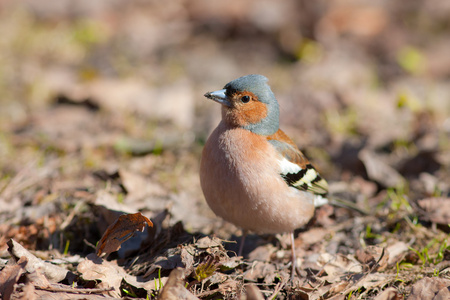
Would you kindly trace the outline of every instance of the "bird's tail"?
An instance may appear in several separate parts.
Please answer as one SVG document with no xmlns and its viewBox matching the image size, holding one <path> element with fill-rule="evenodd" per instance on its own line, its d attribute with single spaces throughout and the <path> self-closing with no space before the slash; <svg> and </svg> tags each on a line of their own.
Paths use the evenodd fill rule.
<svg viewBox="0 0 450 300">
<path fill-rule="evenodd" d="M 325 197 L 321 195 L 317 195 L 314 199 L 314 206 L 317 207 L 324 206 L 322 205 L 329 204 L 338 207 L 340 207 L 350 209 L 358 212 L 364 215 L 368 215 L 371 214 L 367 211 L 357 206 L 356 203 L 346 200 L 337 198 Z"/>
</svg>

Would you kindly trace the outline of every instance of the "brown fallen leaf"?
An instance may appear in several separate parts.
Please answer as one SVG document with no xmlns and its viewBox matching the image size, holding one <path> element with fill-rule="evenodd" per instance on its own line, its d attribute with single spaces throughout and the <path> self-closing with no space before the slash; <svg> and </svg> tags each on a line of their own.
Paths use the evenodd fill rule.
<svg viewBox="0 0 450 300">
<path fill-rule="evenodd" d="M 39 269 L 27 274 L 27 281 L 35 286 L 43 287 L 47 287 L 51 285 L 50 283 L 44 275 Z"/>
<path fill-rule="evenodd" d="M 22 256 L 17 263 L 11 265 L 7 265 L 0 273 L 0 290 L 1 298 L 7 300 L 11 299 L 11 296 L 14 291 L 14 286 L 17 282 L 20 277 L 25 271 L 25 267 L 29 260 L 24 256 Z"/>
<path fill-rule="evenodd" d="M 195 299 L 199 299 L 192 294 L 185 288 L 184 280 L 184 274 L 182 268 L 176 268 L 170 273 L 169 278 L 167 282 L 164 286 L 160 295 L 158 299 L 167 300 L 188 299 L 186 300 Z"/>
<path fill-rule="evenodd" d="M 107 288 L 111 287 L 115 290 L 108 293 L 114 297 L 120 296 L 120 286 L 124 276 L 122 274 L 120 267 L 116 266 L 111 262 L 106 261 L 98 257 L 93 254 L 89 254 L 84 261 L 83 261 L 78 265 L 77 270 L 81 275 L 84 280 L 90 280 L 101 281 L 101 283 L 96 285 L 99 288 Z"/>
<path fill-rule="evenodd" d="M 277 272 L 276 267 L 274 264 L 265 262 L 258 261 L 254 261 L 251 268 L 244 273 L 244 278 L 246 281 L 257 282 L 259 278 L 263 278 L 265 283 L 268 284 L 272 283 L 277 275 L 278 275 Z"/>
<path fill-rule="evenodd" d="M 160 197 L 165 195 L 165 191 L 163 187 L 159 184 L 149 180 L 144 176 L 121 168 L 119 171 L 119 175 L 122 181 L 122 183 L 127 192 L 126 201 L 128 203 L 128 201 L 133 201 L 147 198 L 152 197 Z"/>
<path fill-rule="evenodd" d="M 167 277 L 158 278 L 148 281 L 141 277 L 128 274 L 122 267 L 117 265 L 116 261 L 107 261 L 97 256 L 93 253 L 91 253 L 78 265 L 77 270 L 84 280 L 100 282 L 96 286 L 97 289 L 102 289 L 108 292 L 112 297 L 116 297 L 120 295 L 120 288 L 124 280 L 130 286 L 147 290 L 154 289 L 156 281 L 160 281 L 164 285 Z M 115 290 L 109 290 L 109 288 L 113 288 Z"/>
<path fill-rule="evenodd" d="M 334 295 L 341 292 L 350 284 L 348 281 L 343 280 L 341 281 L 336 283 L 332 285 L 332 286 L 329 291 L 324 295 Z"/>
<path fill-rule="evenodd" d="M 250 284 L 245 286 L 245 297 L 242 299 L 251 300 L 263 300 L 264 298 L 261 292 L 258 287 L 254 284 Z"/>
<path fill-rule="evenodd" d="M 233 257 L 223 256 L 225 257 L 221 257 L 219 261 L 220 266 L 219 264 L 221 270 L 230 270 L 235 268 L 239 266 L 242 262 L 242 258 L 238 257 Z"/>
<path fill-rule="evenodd" d="M 338 294 L 336 295 L 335 295 L 330 298 L 327 299 L 329 300 L 345 300 L 346 298 L 346 296 L 342 294 Z M 321 299 L 320 297 L 319 299 Z"/>
<path fill-rule="evenodd" d="M 198 240 L 194 245 L 198 247 L 196 248 L 203 249 L 219 247 L 223 249 L 222 240 L 219 239 L 215 237 L 211 238 L 207 236 Z"/>
<path fill-rule="evenodd" d="M 311 289 L 311 285 L 307 284 L 306 285 L 300 286 L 298 292 L 301 300 L 302 299 L 314 300 L 323 299 L 335 299 L 333 298 L 339 295 L 331 296 L 333 297 L 329 298 L 324 297 L 330 295 L 329 291 L 332 289 L 335 284 L 321 284 L 312 288 Z M 346 295 L 341 295 L 344 296 Z"/>
<path fill-rule="evenodd" d="M 349 272 L 356 273 L 360 273 L 363 269 L 360 263 L 355 260 L 351 255 L 346 256 L 338 254 L 339 255 L 332 255 L 328 253 L 322 253 L 318 259 L 317 262 L 325 271 L 328 275 L 325 279 L 333 282 L 340 279 L 338 277 Z"/>
<path fill-rule="evenodd" d="M 303 232 L 299 235 L 300 240 L 301 238 L 301 244 L 304 245 L 312 245 L 319 242 L 325 240 L 326 236 L 330 234 L 330 230 L 328 230 L 324 228 L 312 228 L 307 231 Z M 327 206 L 331 208 L 333 207 L 329 206 Z"/>
<path fill-rule="evenodd" d="M 153 223 L 149 219 L 138 212 L 139 213 L 121 215 L 116 221 L 109 226 L 99 242 L 96 249 L 97 256 L 107 256 L 111 253 L 120 249 L 122 243 L 130 238 L 134 235 L 136 231 L 143 231 L 146 225 L 153 228 Z"/>
<path fill-rule="evenodd" d="M 263 245 L 256 247 L 250 254 L 249 252 L 248 259 L 250 261 L 270 261 L 272 255 L 279 250 L 273 245 L 269 243 L 270 244 Z"/>
<path fill-rule="evenodd" d="M 75 275 L 69 271 L 64 269 L 61 267 L 43 261 L 32 254 L 17 242 L 12 239 L 8 241 L 8 251 L 13 257 L 18 258 L 23 256 L 27 257 L 28 261 L 25 267 L 27 272 L 31 273 L 37 269 L 40 269 L 48 280 L 51 282 L 59 282 L 65 279 L 68 279 L 70 283 L 75 276 Z"/>
<path fill-rule="evenodd" d="M 408 300 L 439 300 L 450 299 L 450 280 L 443 278 L 431 277 L 433 278 L 424 278 L 415 283 L 412 287 L 410 297 L 409 295 Z"/>
<path fill-rule="evenodd" d="M 395 275 L 376 272 L 374 273 L 356 273 L 351 276 L 351 281 L 347 289 L 341 293 L 346 294 L 354 292 L 360 289 L 368 290 L 376 288 L 380 288 L 391 282 Z"/>
<path fill-rule="evenodd" d="M 380 247 L 374 246 L 369 246 L 364 249 L 358 249 L 356 252 L 356 257 L 358 261 L 368 266 L 371 271 L 380 270 L 378 271 L 384 270 L 387 266 L 389 258 L 389 254 L 386 249 Z"/>
<path fill-rule="evenodd" d="M 408 251 L 409 251 L 409 248 L 407 244 L 401 241 L 398 241 L 393 244 L 387 247 L 386 249 L 389 254 L 388 263 L 389 266 L 395 265 L 395 264 L 403 259 Z"/>
<path fill-rule="evenodd" d="M 194 268 L 194 256 L 187 250 L 185 246 L 182 246 L 181 252 L 180 256 L 185 269 L 185 275 L 188 276 L 193 272 Z"/>
<path fill-rule="evenodd" d="M 393 168 L 386 163 L 381 157 L 372 151 L 367 149 L 362 149 L 358 156 L 365 166 L 368 177 L 386 187 L 394 187 L 400 185 L 403 181 L 403 177 Z"/>
<path fill-rule="evenodd" d="M 23 288 L 22 287 L 22 292 L 21 299 L 34 300 L 36 299 L 36 290 L 34 286 L 31 282 L 27 282 Z"/>
<path fill-rule="evenodd" d="M 445 225 L 450 224 L 450 198 L 446 197 L 441 197 L 437 198 L 429 198 L 423 199 L 418 201 L 419 206 L 425 211 L 425 218 L 430 221 L 434 223 L 441 224 Z"/>
<path fill-rule="evenodd" d="M 389 287 L 374 298 L 374 300 L 399 300 L 403 299 L 403 296 L 398 292 L 396 288 L 392 287 Z"/>
</svg>

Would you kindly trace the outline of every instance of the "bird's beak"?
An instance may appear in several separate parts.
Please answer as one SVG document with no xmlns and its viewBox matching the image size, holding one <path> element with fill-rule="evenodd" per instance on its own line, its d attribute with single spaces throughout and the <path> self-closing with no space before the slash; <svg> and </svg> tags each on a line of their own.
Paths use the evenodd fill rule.
<svg viewBox="0 0 450 300">
<path fill-rule="evenodd" d="M 213 92 L 209 92 L 204 95 L 205 97 L 217 102 L 225 106 L 230 107 L 232 106 L 231 103 L 225 93 L 226 91 L 226 89 L 222 89 L 222 90 L 215 91 Z"/>
</svg>

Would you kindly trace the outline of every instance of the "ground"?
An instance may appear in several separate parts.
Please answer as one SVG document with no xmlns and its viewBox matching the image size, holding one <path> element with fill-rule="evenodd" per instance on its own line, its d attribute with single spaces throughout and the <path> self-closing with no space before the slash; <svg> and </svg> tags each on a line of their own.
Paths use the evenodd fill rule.
<svg viewBox="0 0 450 300">
<path fill-rule="evenodd" d="M 442 1 L 332 1 L 199 1 L 33 1 L 19 0 L 0 3 L 0 294 L 5 299 L 90 299 L 115 298 L 170 299 L 450 299 L 450 55 L 450 5 Z M 246 240 L 243 257 L 236 256 L 242 230 L 215 217 L 204 201 L 197 175 L 203 144 L 220 119 L 219 105 L 202 97 L 205 92 L 221 89 L 228 81 L 250 73 L 265 74 L 280 104 L 281 126 L 330 183 L 330 196 L 353 202 L 360 211 L 326 205 L 318 209 L 312 221 L 294 234 L 299 267 L 294 281 L 290 281 L 290 243 L 287 235 L 250 235 Z"/>
</svg>

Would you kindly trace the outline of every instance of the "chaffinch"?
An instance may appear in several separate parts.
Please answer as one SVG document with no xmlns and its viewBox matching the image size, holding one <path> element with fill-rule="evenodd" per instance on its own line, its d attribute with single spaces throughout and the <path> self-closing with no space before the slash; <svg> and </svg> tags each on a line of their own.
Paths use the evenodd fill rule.
<svg viewBox="0 0 450 300">
<path fill-rule="evenodd" d="M 215 214 L 243 229 L 244 233 L 240 251 L 243 245 L 246 231 L 253 231 L 257 233 L 290 233 L 292 245 L 292 279 L 295 272 L 294 230 L 304 225 L 313 217 L 315 207 L 328 202 L 325 197 L 329 186 L 295 144 L 279 127 L 279 105 L 267 82 L 267 78 L 261 75 L 247 75 L 231 81 L 221 90 L 205 93 L 206 97 L 221 104 L 222 120 L 207 141 L 203 150 L 200 169 L 200 179 L 203 192 L 208 204 Z"/>
</svg>

